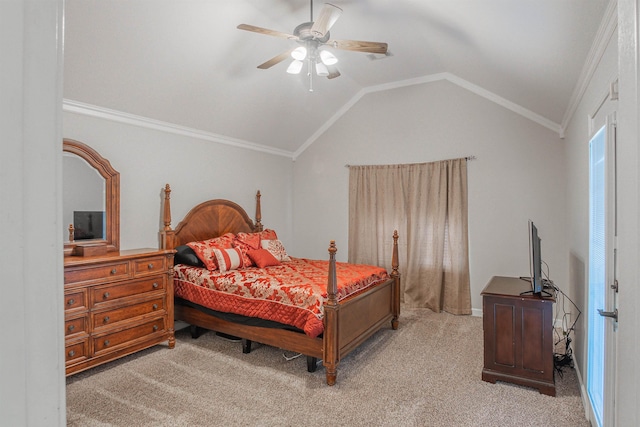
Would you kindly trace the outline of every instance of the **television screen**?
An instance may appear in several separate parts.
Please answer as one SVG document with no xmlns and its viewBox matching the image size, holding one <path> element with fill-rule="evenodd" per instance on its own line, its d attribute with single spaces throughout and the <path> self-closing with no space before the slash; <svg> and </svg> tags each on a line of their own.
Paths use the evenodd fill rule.
<svg viewBox="0 0 640 427">
<path fill-rule="evenodd" d="M 73 211 L 74 237 L 75 240 L 83 240 L 104 239 L 105 233 L 104 211 Z"/>
<path fill-rule="evenodd" d="M 543 289 L 542 272 L 541 244 L 541 240 L 538 234 L 538 230 L 533 221 L 529 220 L 529 249 L 530 271 L 531 289 L 533 294 L 541 294 Z"/>
</svg>

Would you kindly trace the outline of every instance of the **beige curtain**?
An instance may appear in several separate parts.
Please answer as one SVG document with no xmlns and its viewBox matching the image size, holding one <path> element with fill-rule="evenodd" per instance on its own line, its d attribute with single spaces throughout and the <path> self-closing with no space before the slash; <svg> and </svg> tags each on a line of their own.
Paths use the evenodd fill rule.
<svg viewBox="0 0 640 427">
<path fill-rule="evenodd" d="M 438 313 L 442 310 L 455 314 L 471 314 L 471 307 L 468 252 L 467 191 L 467 177 L 466 158 L 429 163 L 396 165 L 364 166 L 349 166 L 349 262 L 375 264 L 390 267 L 393 231 L 397 229 L 400 236 L 399 243 L 400 270 L 402 277 L 402 301 L 412 307 L 427 307 Z"/>
</svg>

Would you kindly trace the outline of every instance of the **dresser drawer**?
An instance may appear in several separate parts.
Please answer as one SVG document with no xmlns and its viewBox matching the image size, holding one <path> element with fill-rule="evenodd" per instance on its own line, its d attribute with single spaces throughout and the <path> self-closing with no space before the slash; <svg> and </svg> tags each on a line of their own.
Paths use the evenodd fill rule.
<svg viewBox="0 0 640 427">
<path fill-rule="evenodd" d="M 86 316 L 77 318 L 66 320 L 65 323 L 65 336 L 71 336 L 75 334 L 82 333 L 87 333 L 87 320 Z"/>
<path fill-rule="evenodd" d="M 138 276 L 163 272 L 167 271 L 166 261 L 166 257 L 162 256 L 152 257 L 134 261 L 134 275 Z"/>
<path fill-rule="evenodd" d="M 112 285 L 103 285 L 94 287 L 91 291 L 92 293 L 92 302 L 96 305 L 135 295 L 144 294 L 142 293 L 164 290 L 167 274 L 159 276 L 151 277 L 147 279 Z"/>
<path fill-rule="evenodd" d="M 79 289 L 81 290 L 67 292 L 66 291 L 64 295 L 65 311 L 80 310 L 87 308 L 86 295 L 86 289 Z"/>
<path fill-rule="evenodd" d="M 68 343 L 65 348 L 65 360 L 67 364 L 79 361 L 88 357 L 88 338 L 80 341 L 75 341 L 72 343 Z"/>
<path fill-rule="evenodd" d="M 160 297 L 145 302 L 129 305 L 123 307 L 105 311 L 92 313 L 92 318 L 93 330 L 97 332 L 99 328 L 110 326 L 122 321 L 151 313 L 162 313 L 165 308 L 165 298 Z"/>
<path fill-rule="evenodd" d="M 105 352 L 114 351 L 131 341 L 158 333 L 164 332 L 166 327 L 164 317 L 160 317 L 117 332 L 109 333 L 98 337 L 94 337 L 94 354 L 104 353 Z"/>
<path fill-rule="evenodd" d="M 123 279 L 129 277 L 129 262 L 118 262 L 98 265 L 89 267 L 82 267 L 65 270 L 64 277 L 65 284 L 85 282 L 107 281 L 111 281 L 119 279 Z"/>
</svg>

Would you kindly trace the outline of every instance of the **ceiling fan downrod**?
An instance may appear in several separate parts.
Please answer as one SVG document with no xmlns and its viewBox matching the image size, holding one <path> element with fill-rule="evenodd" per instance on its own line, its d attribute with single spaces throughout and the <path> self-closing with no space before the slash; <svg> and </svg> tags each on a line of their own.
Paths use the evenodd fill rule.
<svg viewBox="0 0 640 427">
<path fill-rule="evenodd" d="M 313 74 L 311 58 L 309 56 L 308 61 L 308 66 L 309 86 L 309 92 L 313 92 Z"/>
</svg>

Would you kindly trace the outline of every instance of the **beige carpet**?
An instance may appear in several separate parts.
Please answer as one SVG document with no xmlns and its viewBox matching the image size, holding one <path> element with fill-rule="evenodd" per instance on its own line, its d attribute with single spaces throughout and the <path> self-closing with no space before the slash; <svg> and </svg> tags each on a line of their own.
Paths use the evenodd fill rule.
<svg viewBox="0 0 640 427">
<path fill-rule="evenodd" d="M 286 361 L 280 349 L 255 344 L 251 355 L 242 354 L 240 343 L 229 342 L 208 332 L 196 340 L 191 339 L 187 330 L 178 331 L 175 349 L 158 346 L 67 379 L 67 418 L 69 426 L 563 426 L 590 426 L 584 415 L 575 372 L 567 367 L 562 377 L 556 376 L 557 397 L 542 396 L 536 390 L 504 383 L 490 384 L 480 380 L 483 361 L 482 319 L 474 317 L 432 313 L 429 309 L 404 309 L 398 331 L 383 329 L 341 362 L 338 372 L 338 383 L 332 387 L 326 386 L 324 369 L 320 367 L 315 373 L 307 373 L 305 357 Z"/>
</svg>

